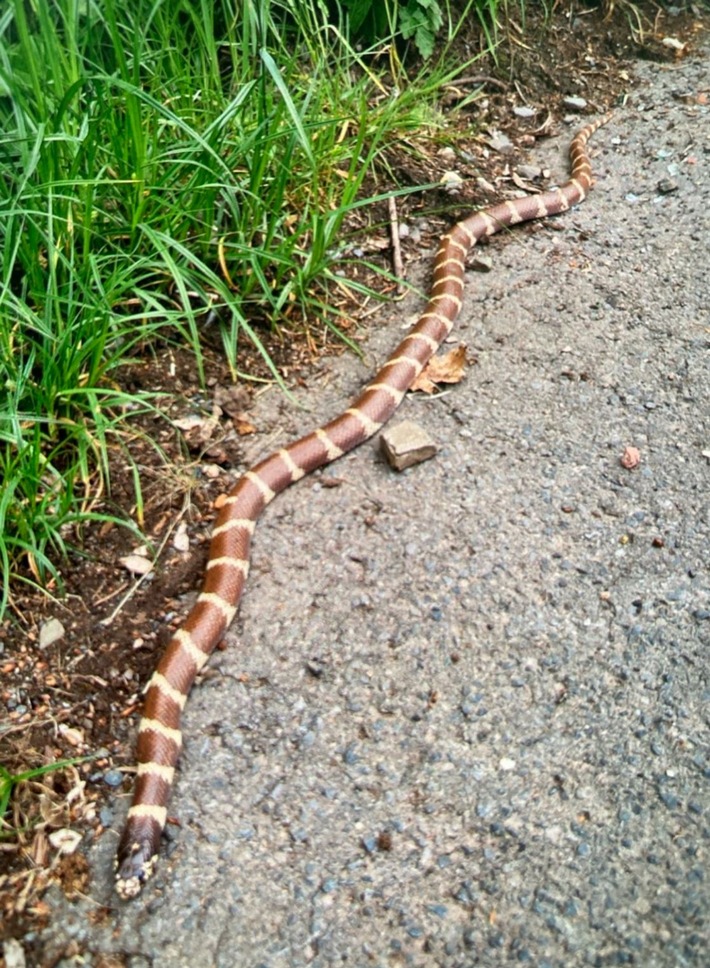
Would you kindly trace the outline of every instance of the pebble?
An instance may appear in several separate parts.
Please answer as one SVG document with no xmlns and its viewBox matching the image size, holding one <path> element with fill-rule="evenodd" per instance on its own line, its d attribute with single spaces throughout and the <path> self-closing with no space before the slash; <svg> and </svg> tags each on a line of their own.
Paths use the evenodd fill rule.
<svg viewBox="0 0 710 968">
<path fill-rule="evenodd" d="M 400 471 L 432 458 L 436 454 L 438 449 L 436 444 L 429 434 L 420 426 L 411 421 L 404 421 L 396 425 L 385 429 L 380 438 L 381 448 L 389 464 L 395 469 Z"/>
<path fill-rule="evenodd" d="M 502 132 L 492 131 L 491 136 L 486 142 L 490 148 L 499 153 L 504 154 L 509 154 L 514 150 L 514 146 L 510 139 L 504 134 Z"/>
<path fill-rule="evenodd" d="M 481 272 L 490 272 L 493 267 L 493 261 L 491 257 L 482 254 L 476 251 L 469 264 L 469 268 L 474 271 Z"/>
<path fill-rule="evenodd" d="M 513 108 L 513 114 L 517 117 L 524 119 L 529 119 L 535 117 L 538 109 L 527 106 L 517 106 Z"/>
<path fill-rule="evenodd" d="M 428 905 L 428 910 L 433 914 L 442 919 L 448 917 L 448 909 L 445 905 L 441 904 L 435 904 L 433 905 Z"/>
<path fill-rule="evenodd" d="M 361 842 L 365 850 L 370 854 L 375 854 L 378 849 L 378 841 L 376 837 L 368 836 L 363 838 Z"/>
<path fill-rule="evenodd" d="M 679 798 L 675 795 L 666 791 L 659 791 L 659 798 L 668 809 L 676 809 L 680 804 Z"/>
<path fill-rule="evenodd" d="M 441 158 L 448 163 L 450 163 L 456 160 L 456 153 L 454 149 L 450 146 L 445 146 L 437 151 L 437 155 Z"/>
<path fill-rule="evenodd" d="M 530 181 L 538 179 L 542 177 L 542 168 L 535 165 L 525 164 L 521 164 L 516 169 L 519 176 L 522 178 Z"/>
<path fill-rule="evenodd" d="M 51 618 L 46 622 L 41 625 L 39 633 L 39 648 L 44 650 L 64 637 L 66 633 L 65 629 L 61 621 L 55 618 Z"/>
<path fill-rule="evenodd" d="M 453 170 L 448 170 L 443 173 L 439 181 L 439 182 L 449 194 L 457 194 L 463 184 L 463 178 L 459 173 Z"/>
<path fill-rule="evenodd" d="M 113 823 L 114 819 L 114 812 L 110 808 L 103 806 L 99 811 L 99 819 L 103 827 L 111 827 Z"/>
<path fill-rule="evenodd" d="M 103 780 L 109 787 L 116 788 L 122 785 L 123 779 L 123 774 L 121 771 L 112 769 L 103 773 Z"/>
<path fill-rule="evenodd" d="M 26 962 L 25 953 L 23 948 L 19 941 L 13 938 L 9 938 L 3 941 L 3 952 L 5 968 L 25 968 Z"/>
<path fill-rule="evenodd" d="M 582 111 L 586 109 L 588 103 L 587 100 L 581 97 L 573 96 L 568 96 L 563 99 L 563 103 L 565 107 L 575 111 Z"/>
<path fill-rule="evenodd" d="M 355 744 L 349 744 L 343 755 L 344 762 L 348 765 L 354 765 L 358 763 L 360 758 L 357 752 L 357 748 Z"/>
</svg>

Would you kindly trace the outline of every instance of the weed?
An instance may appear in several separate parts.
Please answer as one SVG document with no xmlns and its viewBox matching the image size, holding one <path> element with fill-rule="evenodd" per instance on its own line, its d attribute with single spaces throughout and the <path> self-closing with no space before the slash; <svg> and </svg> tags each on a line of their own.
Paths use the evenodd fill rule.
<svg viewBox="0 0 710 968">
<path fill-rule="evenodd" d="M 450 76 L 441 62 L 392 90 L 328 18 L 325 4 L 245 0 L 236 15 L 230 0 L 107 0 L 86 5 L 64 0 L 36 4 L 12 0 L 0 15 L 0 514 L 0 616 L 7 603 L 11 578 L 40 584 L 61 579 L 58 564 L 78 526 L 88 519 L 109 519 L 104 506 L 110 491 L 110 453 L 127 450 L 131 418 L 162 403 L 146 392 L 130 397 L 119 390 L 120 372 L 141 348 L 157 340 L 187 342 L 202 376 L 201 334 L 207 318 L 220 318 L 225 353 L 234 377 L 250 378 L 238 366 L 245 340 L 261 353 L 275 381 L 281 379 L 265 348 L 263 333 L 294 310 L 320 314 L 343 257 L 342 228 L 384 146 L 422 123 L 422 101 Z M 325 322 L 338 332 L 337 318 L 325 313 Z M 142 500 L 136 472 L 138 526 Z"/>
<path fill-rule="evenodd" d="M 32 768 L 13 775 L 0 763 L 0 840 L 15 837 L 28 828 L 23 826 L 22 830 L 10 827 L 6 818 L 14 789 L 23 783 L 37 780 L 46 775 L 95 758 L 95 756 L 84 756 L 57 761 L 40 767 Z"/>
</svg>

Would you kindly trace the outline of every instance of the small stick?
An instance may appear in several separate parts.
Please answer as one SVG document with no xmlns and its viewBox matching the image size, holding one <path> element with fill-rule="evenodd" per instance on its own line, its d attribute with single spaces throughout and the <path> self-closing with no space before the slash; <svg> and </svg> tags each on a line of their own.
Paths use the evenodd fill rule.
<svg viewBox="0 0 710 968">
<path fill-rule="evenodd" d="M 456 85 L 459 86 L 480 84 L 493 86 L 503 91 L 507 91 L 509 87 L 509 83 L 484 74 L 480 74 L 456 79 Z M 448 86 L 453 87 L 453 84 Z"/>
<path fill-rule="evenodd" d="M 390 196 L 389 203 L 390 230 L 392 247 L 393 272 L 397 280 L 397 295 L 401 295 L 405 292 L 405 287 L 403 279 L 403 265 L 399 232 L 399 223 L 395 198 Z"/>
</svg>

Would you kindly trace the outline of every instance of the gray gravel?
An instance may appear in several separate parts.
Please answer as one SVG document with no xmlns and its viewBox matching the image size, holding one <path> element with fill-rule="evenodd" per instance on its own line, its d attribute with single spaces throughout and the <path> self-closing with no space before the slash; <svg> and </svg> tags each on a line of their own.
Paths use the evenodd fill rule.
<svg viewBox="0 0 710 968">
<path fill-rule="evenodd" d="M 60 958 L 59 965 L 101 965 L 100 952 L 124 955 L 130 968 L 353 966 L 698 966 L 708 964 L 708 727 L 710 376 L 710 107 L 681 96 L 707 89 L 707 58 L 673 66 L 645 65 L 627 103 L 593 141 L 598 188 L 582 208 L 534 232 L 521 230 L 493 245 L 494 270 L 470 275 L 459 333 L 479 360 L 462 383 L 436 399 L 408 398 L 400 414 L 423 425 L 442 448 L 434 460 L 395 475 L 370 443 L 324 472 L 341 486 L 325 487 L 317 475 L 278 499 L 256 533 L 253 571 L 238 623 L 187 707 L 185 749 L 171 813 L 179 818 L 155 879 L 138 902 L 122 906 L 111 894 L 112 856 L 125 803 L 117 803 L 115 828 L 89 849 L 94 875 L 90 900 L 73 905 L 50 893 L 54 917 L 43 938 L 48 959 L 75 938 L 84 955 Z M 336 413 L 388 350 L 416 302 L 386 312 L 362 362 L 347 358 L 323 366 L 323 387 L 304 396 L 302 411 L 267 393 L 256 419 L 281 441 Z M 565 174 L 568 131 L 529 160 Z M 619 464 L 625 446 L 638 447 L 642 463 L 632 471 Z M 107 919 L 87 919 L 97 903 L 111 906 Z M 270 448 L 261 438 L 251 457 Z"/>
</svg>

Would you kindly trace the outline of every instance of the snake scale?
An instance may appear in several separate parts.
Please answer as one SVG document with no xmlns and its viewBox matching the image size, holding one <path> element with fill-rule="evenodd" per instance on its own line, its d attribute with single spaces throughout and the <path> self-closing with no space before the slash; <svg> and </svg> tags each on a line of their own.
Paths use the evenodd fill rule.
<svg viewBox="0 0 710 968">
<path fill-rule="evenodd" d="M 591 135 L 610 119 L 608 113 L 579 130 L 570 144 L 571 177 L 564 185 L 544 193 L 501 202 L 463 219 L 444 235 L 436 254 L 429 300 L 420 318 L 352 405 L 335 419 L 272 454 L 244 474 L 225 498 L 213 529 L 203 588 L 182 627 L 173 635 L 147 686 L 137 742 L 137 772 L 133 797 L 117 853 L 116 891 L 123 900 L 135 897 L 154 870 L 167 813 L 167 806 L 182 742 L 180 718 L 193 682 L 234 618 L 248 575 L 250 543 L 257 519 L 274 497 L 294 482 L 347 453 L 375 434 L 395 411 L 409 387 L 450 332 L 462 305 L 466 256 L 480 239 L 519 223 L 564 212 L 585 198 L 593 183 L 586 145 Z"/>
</svg>

